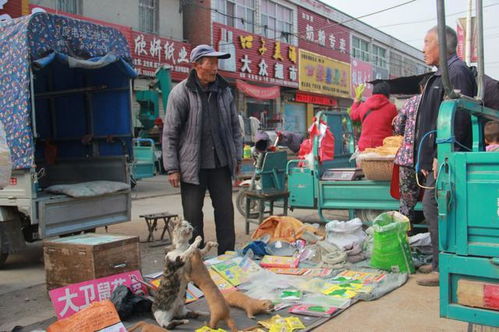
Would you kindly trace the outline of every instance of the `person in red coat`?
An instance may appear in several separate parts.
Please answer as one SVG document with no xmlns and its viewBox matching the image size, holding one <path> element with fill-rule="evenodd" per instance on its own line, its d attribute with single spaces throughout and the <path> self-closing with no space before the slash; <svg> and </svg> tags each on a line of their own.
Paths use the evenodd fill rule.
<svg viewBox="0 0 499 332">
<path fill-rule="evenodd" d="M 355 98 L 351 108 L 350 116 L 352 120 L 361 122 L 361 133 L 358 145 L 359 150 L 362 151 L 368 148 L 374 148 L 383 145 L 383 139 L 393 134 L 392 122 L 397 113 L 396 106 L 389 101 L 390 85 L 385 82 L 379 82 L 374 85 L 373 90 L 373 95 L 364 102 L 360 102 L 359 98 Z"/>
</svg>

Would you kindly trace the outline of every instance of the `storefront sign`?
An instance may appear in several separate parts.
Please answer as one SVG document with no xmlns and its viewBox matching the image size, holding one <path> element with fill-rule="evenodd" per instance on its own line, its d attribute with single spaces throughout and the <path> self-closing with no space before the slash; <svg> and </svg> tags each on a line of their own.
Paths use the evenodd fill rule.
<svg viewBox="0 0 499 332">
<path fill-rule="evenodd" d="M 280 89 L 278 86 L 270 87 L 263 87 L 250 84 L 245 82 L 238 79 L 236 82 L 236 87 L 247 95 L 256 99 L 264 100 L 275 99 L 280 96 Z"/>
<path fill-rule="evenodd" d="M 133 59 L 133 63 L 139 75 L 154 77 L 155 70 L 164 65 L 171 67 L 172 78 L 176 80 L 181 80 L 187 76 L 191 66 L 189 62 L 190 45 L 186 43 L 175 41 L 155 35 L 132 31 L 130 46 Z"/>
<path fill-rule="evenodd" d="M 300 61 L 299 70 L 299 89 L 305 91 L 333 96 L 348 98 L 350 97 L 350 89 L 351 85 L 350 72 L 350 64 L 336 60 L 300 49 L 299 54 Z"/>
<path fill-rule="evenodd" d="M 295 101 L 298 102 L 316 104 L 320 105 L 335 106 L 337 105 L 337 101 L 333 98 L 325 96 L 319 96 L 301 93 L 302 92 L 297 92 L 295 96 Z"/>
<path fill-rule="evenodd" d="M 355 87 L 361 84 L 371 81 L 373 76 L 373 67 L 370 63 L 364 62 L 354 58 L 352 58 L 351 63 L 351 77 L 352 83 L 351 96 L 354 97 L 355 95 Z M 372 93 L 372 85 L 367 83 L 363 96 L 368 98 Z"/>
<path fill-rule="evenodd" d="M 350 34 L 349 29 L 337 23 L 304 8 L 298 8 L 298 31 L 300 31 L 299 46 L 301 48 L 345 62 L 350 62 Z"/>
<path fill-rule="evenodd" d="M 298 87 L 298 51 L 297 47 L 275 40 L 267 38 L 228 26 L 214 22 L 213 27 L 213 37 L 215 47 L 220 51 L 231 53 L 231 59 L 220 60 L 220 69 L 223 75 L 227 77 L 283 86 L 294 87 Z"/>
<path fill-rule="evenodd" d="M 118 286 L 123 285 L 128 287 L 134 294 L 143 295 L 147 293 L 146 289 L 140 281 L 143 280 L 140 271 L 131 271 L 85 282 L 73 284 L 49 291 L 49 295 L 58 319 L 68 317 L 82 309 L 87 307 L 92 302 L 110 299 L 113 292 Z"/>
</svg>

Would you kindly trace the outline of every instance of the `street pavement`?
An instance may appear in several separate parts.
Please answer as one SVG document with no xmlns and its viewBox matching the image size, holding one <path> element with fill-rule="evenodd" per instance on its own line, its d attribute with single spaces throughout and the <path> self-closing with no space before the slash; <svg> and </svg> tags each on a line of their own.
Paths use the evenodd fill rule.
<svg viewBox="0 0 499 332">
<path fill-rule="evenodd" d="M 467 331 L 467 324 L 447 319 L 439 318 L 439 295 L 437 287 L 417 287 L 415 280 L 422 275 L 411 276 L 405 285 L 376 301 L 358 303 L 314 331 L 414 331 Z M 31 244 L 27 252 L 10 256 L 4 269 L 0 271 L 0 331 L 9 331 L 16 325 L 30 327 L 22 331 L 30 331 L 36 328 L 46 329 L 54 314 L 46 289 L 44 267 L 42 261 L 42 246 L 40 242 Z M 167 211 L 181 215 L 182 209 L 178 190 L 169 186 L 166 175 L 139 181 L 132 194 L 132 221 L 110 226 L 107 232 L 139 236 L 143 274 L 161 271 L 163 267 L 164 248 L 167 241 L 144 242 L 147 236 L 145 221 L 138 216 L 142 214 Z M 208 240 L 215 240 L 213 209 L 208 195 L 205 200 L 205 235 Z M 251 238 L 244 232 L 244 218 L 235 211 L 235 218 L 237 239 L 235 247 L 242 247 Z M 319 222 L 319 217 L 314 210 L 294 210 L 291 215 L 307 222 Z M 349 216 L 345 211 L 336 211 L 328 217 L 344 220 Z M 161 229 L 155 232 L 157 241 L 161 233 Z M 104 228 L 99 228 L 96 232 L 105 232 Z M 251 231 L 257 226 L 252 225 Z"/>
</svg>

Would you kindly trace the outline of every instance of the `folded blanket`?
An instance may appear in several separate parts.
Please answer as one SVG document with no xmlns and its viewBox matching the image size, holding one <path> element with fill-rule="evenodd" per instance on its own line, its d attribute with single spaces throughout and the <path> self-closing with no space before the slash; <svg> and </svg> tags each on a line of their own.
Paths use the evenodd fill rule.
<svg viewBox="0 0 499 332">
<path fill-rule="evenodd" d="M 130 185 L 126 183 L 121 182 L 109 181 L 91 181 L 89 182 L 85 182 L 73 184 L 54 185 L 49 187 L 44 190 L 51 193 L 61 194 L 65 194 L 71 197 L 92 197 L 124 190 L 130 190 Z"/>
</svg>

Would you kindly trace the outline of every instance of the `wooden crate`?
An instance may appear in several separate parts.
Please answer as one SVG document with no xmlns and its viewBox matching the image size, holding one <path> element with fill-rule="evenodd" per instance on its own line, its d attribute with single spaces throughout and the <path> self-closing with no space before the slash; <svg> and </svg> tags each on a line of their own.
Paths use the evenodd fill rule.
<svg viewBox="0 0 499 332">
<path fill-rule="evenodd" d="M 44 260 L 46 275 L 46 282 L 48 290 L 76 283 L 134 270 L 140 270 L 141 265 L 140 261 L 139 238 L 136 236 L 132 236 L 108 234 L 95 234 L 91 233 L 44 241 Z"/>
</svg>

